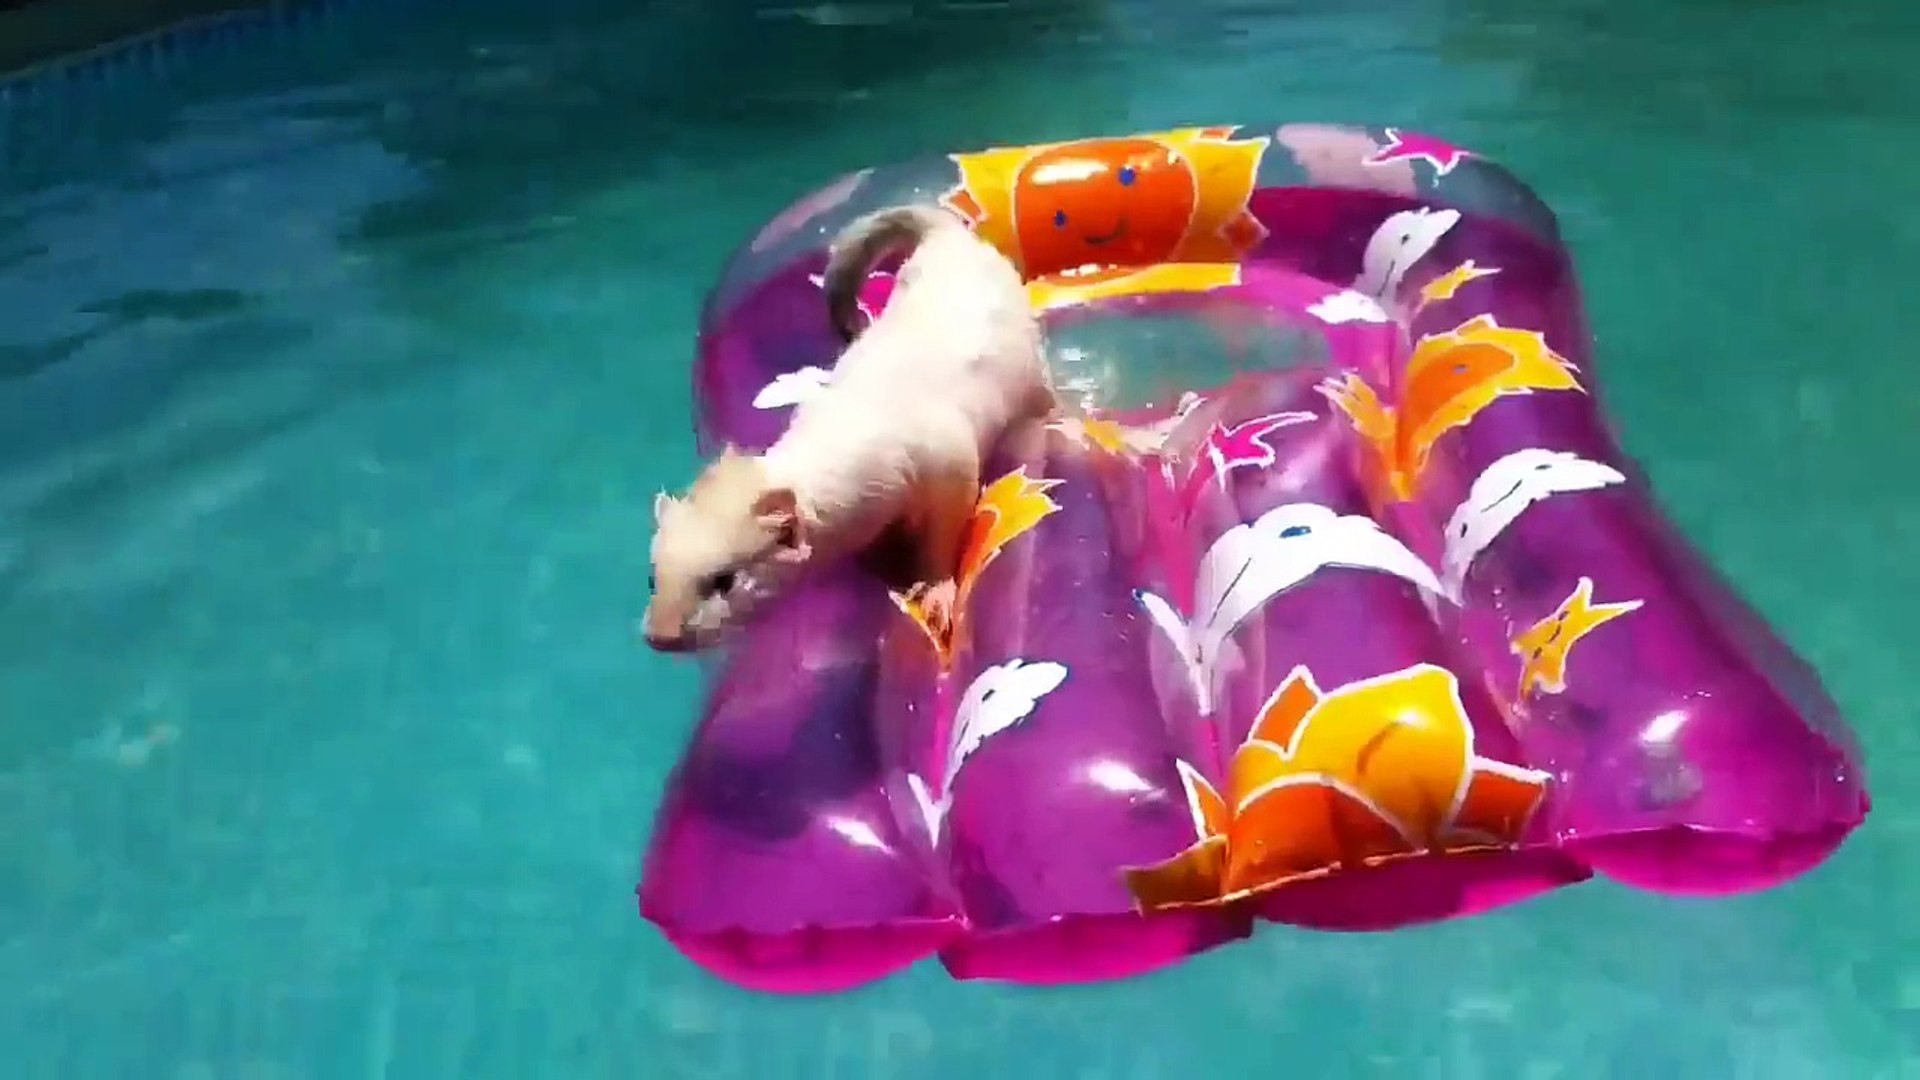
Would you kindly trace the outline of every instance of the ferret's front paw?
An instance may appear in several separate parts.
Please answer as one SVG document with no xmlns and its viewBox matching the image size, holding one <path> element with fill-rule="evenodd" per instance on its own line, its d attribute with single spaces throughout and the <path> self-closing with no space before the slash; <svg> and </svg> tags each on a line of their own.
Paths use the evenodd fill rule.
<svg viewBox="0 0 1920 1080">
<path fill-rule="evenodd" d="M 952 634 L 954 611 L 957 601 L 957 583 L 950 579 L 937 584 L 916 586 L 915 592 L 922 618 L 930 631 L 944 638 Z"/>
</svg>

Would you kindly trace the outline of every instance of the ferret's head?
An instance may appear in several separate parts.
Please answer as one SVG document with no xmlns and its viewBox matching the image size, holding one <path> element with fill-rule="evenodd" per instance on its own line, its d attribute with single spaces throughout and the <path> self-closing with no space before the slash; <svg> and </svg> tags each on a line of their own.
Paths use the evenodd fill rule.
<svg viewBox="0 0 1920 1080">
<path fill-rule="evenodd" d="M 784 591 L 810 553 L 795 491 L 772 481 L 761 462 L 728 446 L 680 498 L 661 493 L 655 501 L 656 534 L 652 546 L 652 597 L 642 622 L 647 644 L 658 651 L 693 651 L 717 645 L 727 630 L 766 600 Z"/>
</svg>

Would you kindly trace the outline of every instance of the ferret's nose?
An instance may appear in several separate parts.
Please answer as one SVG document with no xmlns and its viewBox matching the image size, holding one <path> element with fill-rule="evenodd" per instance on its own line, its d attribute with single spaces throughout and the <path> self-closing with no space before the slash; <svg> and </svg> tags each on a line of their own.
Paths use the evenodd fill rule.
<svg viewBox="0 0 1920 1080">
<path fill-rule="evenodd" d="M 686 635 L 675 632 L 664 632 L 648 628 L 643 633 L 645 643 L 655 651 L 666 653 L 686 652 L 690 645 L 690 638 Z"/>
</svg>

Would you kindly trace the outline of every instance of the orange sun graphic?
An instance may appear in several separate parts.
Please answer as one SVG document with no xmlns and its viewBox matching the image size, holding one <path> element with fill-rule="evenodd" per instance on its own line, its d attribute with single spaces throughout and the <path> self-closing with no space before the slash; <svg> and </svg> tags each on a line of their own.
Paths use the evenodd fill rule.
<svg viewBox="0 0 1920 1080">
<path fill-rule="evenodd" d="M 1524 700 L 1533 688 L 1551 694 L 1564 693 L 1567 665 L 1572 648 L 1601 625 L 1639 609 L 1644 603 L 1640 600 L 1593 604 L 1593 580 L 1581 576 L 1572 593 L 1551 613 L 1517 635 L 1511 642 L 1511 649 L 1523 662 L 1516 700 Z"/>
<path fill-rule="evenodd" d="M 1063 481 L 1050 479 L 1029 479 L 1023 465 L 986 486 L 980 493 L 964 544 L 955 579 L 956 587 L 952 625 L 943 633 L 931 626 L 918 601 L 896 593 L 893 600 L 928 636 L 939 653 L 943 668 L 950 663 L 959 623 L 972 588 L 981 574 L 1007 546 L 1061 508 L 1048 493 Z"/>
<path fill-rule="evenodd" d="M 1239 283 L 1239 262 L 1267 233 L 1247 207 L 1269 137 L 1234 140 L 1232 127 L 1202 127 L 1127 136 L 994 149 L 950 156 L 958 168 L 957 182 L 941 200 L 1014 261 L 1028 281 L 1031 300 L 1041 309 L 1123 294 L 1205 291 Z"/>
<path fill-rule="evenodd" d="M 1546 790 L 1548 774 L 1480 757 L 1474 751 L 1474 733 L 1452 672 L 1432 664 L 1418 665 L 1323 692 L 1304 667 L 1296 667 L 1264 706 L 1254 727 L 1231 761 L 1225 798 L 1198 771 L 1182 763 L 1181 770 L 1198 842 L 1163 864 L 1126 871 L 1127 885 L 1142 910 L 1230 903 L 1310 876 L 1417 855 L 1517 846 Z"/>
<path fill-rule="evenodd" d="M 1423 336 L 1416 344 L 1403 372 L 1397 408 L 1385 406 L 1367 382 L 1352 373 L 1323 382 L 1319 390 L 1349 418 L 1355 429 L 1375 447 L 1391 499 L 1402 501 L 1412 498 L 1432 450 L 1443 434 L 1464 426 L 1501 397 L 1548 391 L 1585 392 L 1571 363 L 1552 351 L 1539 331 L 1500 326 L 1491 315 L 1481 314 L 1446 332 Z"/>
</svg>

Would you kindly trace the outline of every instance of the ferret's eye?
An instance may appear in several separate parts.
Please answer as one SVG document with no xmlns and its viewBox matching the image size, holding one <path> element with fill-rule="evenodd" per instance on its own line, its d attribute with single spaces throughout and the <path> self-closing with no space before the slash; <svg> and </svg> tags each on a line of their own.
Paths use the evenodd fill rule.
<svg viewBox="0 0 1920 1080">
<path fill-rule="evenodd" d="M 708 595 L 721 595 L 731 592 L 736 582 L 736 571 L 729 570 L 713 574 L 706 578 L 703 584 L 703 591 Z"/>
<path fill-rule="evenodd" d="M 650 574 L 647 579 L 648 591 L 658 593 L 657 580 L 655 576 Z"/>
</svg>

